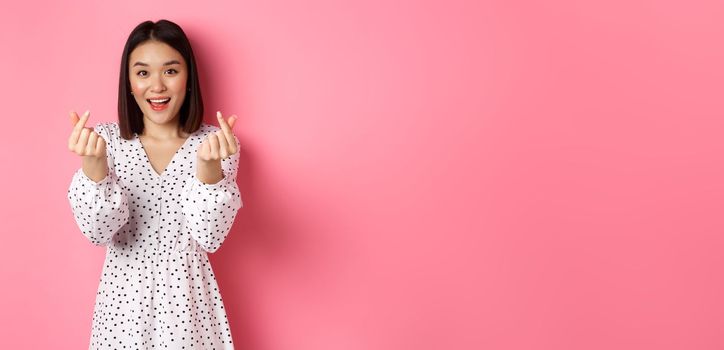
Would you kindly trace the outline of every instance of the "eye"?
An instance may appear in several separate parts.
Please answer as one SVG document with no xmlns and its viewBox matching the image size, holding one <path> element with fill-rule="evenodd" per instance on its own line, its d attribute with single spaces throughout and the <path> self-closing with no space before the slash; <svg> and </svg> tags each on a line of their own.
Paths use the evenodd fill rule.
<svg viewBox="0 0 724 350">
<path fill-rule="evenodd" d="M 173 69 L 168 69 L 167 72 L 168 72 L 172 71 L 174 75 L 176 72 L 177 74 L 177 70 Z"/>
<path fill-rule="evenodd" d="M 144 70 L 140 70 L 142 71 L 138 71 L 136 74 L 143 77 L 144 75 L 145 77 L 145 74 L 143 75 L 140 73 L 148 73 Z"/>
</svg>

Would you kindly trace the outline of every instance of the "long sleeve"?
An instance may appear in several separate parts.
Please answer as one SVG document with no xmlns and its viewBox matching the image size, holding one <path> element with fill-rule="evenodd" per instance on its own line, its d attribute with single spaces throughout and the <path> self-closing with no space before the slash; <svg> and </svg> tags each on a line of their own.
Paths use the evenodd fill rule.
<svg viewBox="0 0 724 350">
<path fill-rule="evenodd" d="M 238 211 L 244 205 L 236 181 L 239 159 L 239 151 L 230 157 L 221 161 L 224 178 L 215 184 L 204 184 L 196 176 L 195 172 L 186 180 L 182 192 L 182 210 L 185 220 L 186 228 L 191 235 L 201 248 L 210 253 L 216 252 L 227 237 Z M 234 136 L 237 146 L 239 150 L 239 140 Z"/>
<path fill-rule="evenodd" d="M 74 173 L 67 195 L 75 220 L 83 235 L 93 244 L 99 246 L 108 244 L 114 235 L 129 219 L 128 199 L 115 173 L 113 158 L 113 144 L 106 123 L 100 123 L 95 126 L 94 131 L 104 138 L 106 143 L 108 166 L 108 174 L 104 179 L 97 183 L 90 179 L 83 171 L 82 167 Z"/>
</svg>

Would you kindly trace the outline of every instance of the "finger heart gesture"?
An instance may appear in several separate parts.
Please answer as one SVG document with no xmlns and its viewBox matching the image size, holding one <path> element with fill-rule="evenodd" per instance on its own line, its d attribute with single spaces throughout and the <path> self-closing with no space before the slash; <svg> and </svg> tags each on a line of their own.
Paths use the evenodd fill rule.
<svg viewBox="0 0 724 350">
<path fill-rule="evenodd" d="M 97 134 L 93 127 L 86 127 L 85 125 L 89 118 L 90 111 L 86 111 L 80 118 L 75 111 L 70 111 L 70 121 L 73 128 L 70 136 L 68 140 L 68 149 L 80 156 L 84 156 L 96 158 L 101 158 L 106 156 L 106 146 L 105 139 Z"/>
<path fill-rule="evenodd" d="M 232 129 L 232 128 L 237 118 L 234 114 L 226 120 L 222 116 L 221 112 L 217 110 L 217 118 L 220 124 L 221 130 L 209 134 L 200 145 L 197 151 L 197 158 L 204 161 L 211 161 L 225 159 L 230 157 L 238 152 L 237 146 Z"/>
</svg>

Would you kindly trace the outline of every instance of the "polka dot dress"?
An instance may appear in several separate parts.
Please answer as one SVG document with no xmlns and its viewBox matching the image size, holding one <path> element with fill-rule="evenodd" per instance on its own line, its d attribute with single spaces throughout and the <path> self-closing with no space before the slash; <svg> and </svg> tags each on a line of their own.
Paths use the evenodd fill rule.
<svg viewBox="0 0 724 350">
<path fill-rule="evenodd" d="M 207 255 L 216 251 L 227 236 L 238 211 L 243 205 L 236 181 L 239 153 L 221 162 L 225 178 L 216 184 L 204 184 L 196 178 L 196 149 L 209 133 L 217 131 L 219 127 L 206 124 L 186 139 L 161 175 L 153 169 L 137 133 L 132 140 L 121 139 L 118 124 L 106 122 L 97 124 L 94 130 L 106 140 L 109 174 L 96 184 L 80 168 L 73 176 L 68 192 L 68 197 L 75 220 L 83 235 L 94 245 L 105 246 L 107 250 L 93 312 L 90 349 L 233 349 L 230 327 L 217 283 Z"/>
</svg>

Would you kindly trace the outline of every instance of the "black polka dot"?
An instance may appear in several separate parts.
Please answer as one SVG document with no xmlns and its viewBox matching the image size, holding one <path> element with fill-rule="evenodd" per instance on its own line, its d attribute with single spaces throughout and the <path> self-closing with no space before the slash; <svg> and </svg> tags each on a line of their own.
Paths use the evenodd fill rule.
<svg viewBox="0 0 724 350">
<path fill-rule="evenodd" d="M 204 184 L 196 178 L 196 150 L 205 137 L 220 128 L 205 123 L 187 139 L 161 174 L 153 170 L 137 134 L 130 141 L 121 138 L 117 123 L 98 123 L 94 129 L 106 141 L 109 173 L 105 178 L 96 184 L 80 168 L 73 176 L 68 192 L 68 197 L 75 220 L 83 235 L 94 245 L 106 247 L 107 251 L 96 297 L 90 341 L 90 349 L 233 349 L 230 327 L 219 288 L 207 254 L 217 251 L 228 235 L 237 213 L 243 204 L 236 181 L 239 153 L 222 161 L 224 178 L 216 184 Z"/>
</svg>

